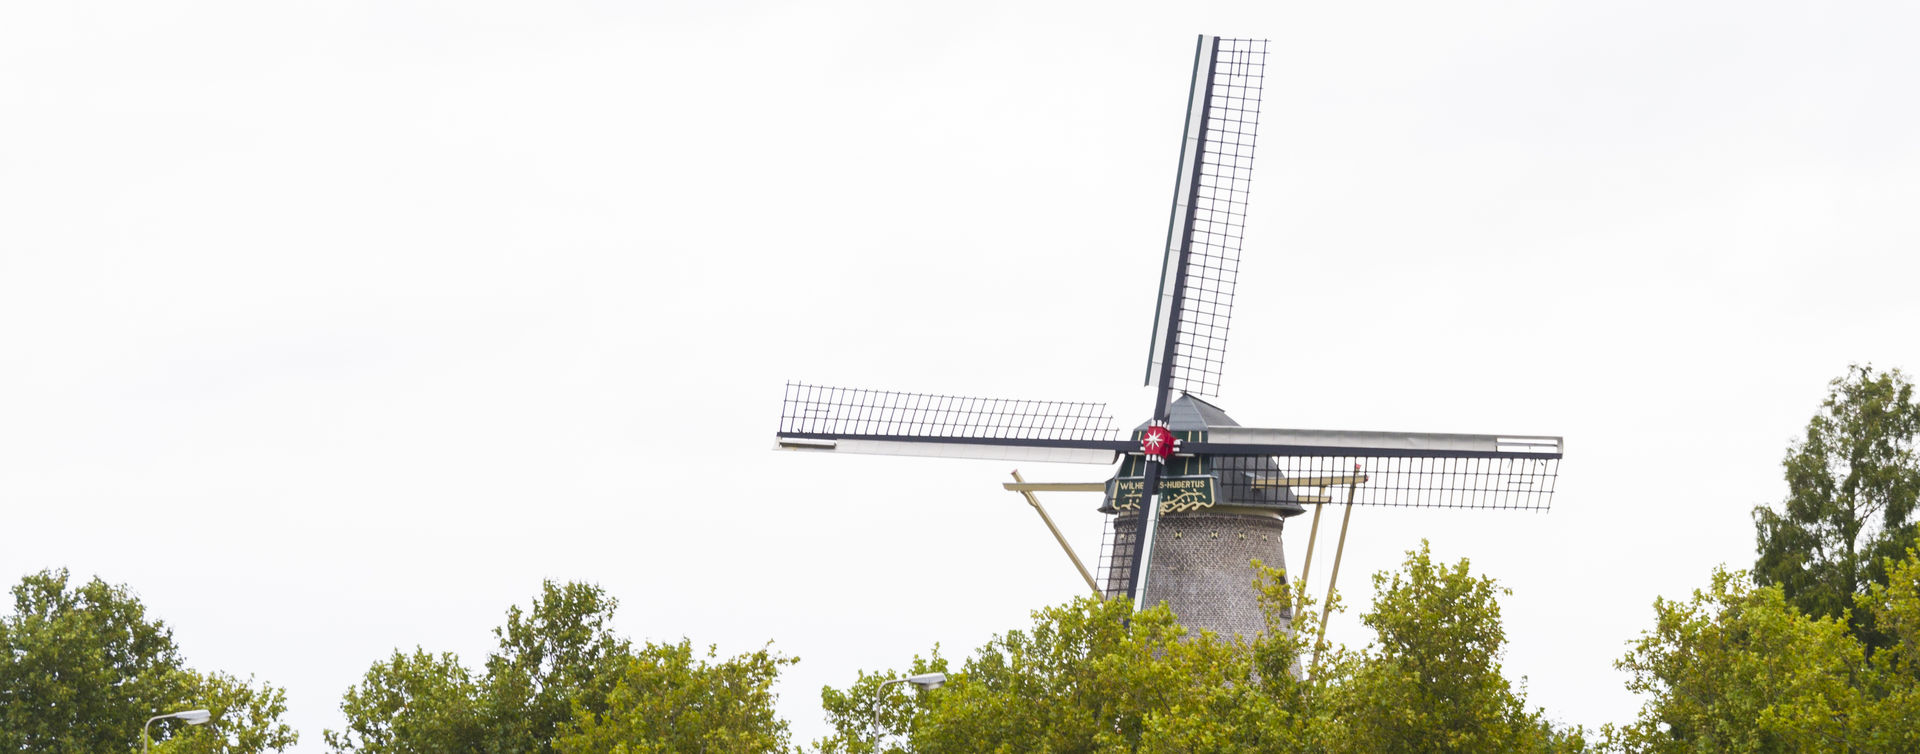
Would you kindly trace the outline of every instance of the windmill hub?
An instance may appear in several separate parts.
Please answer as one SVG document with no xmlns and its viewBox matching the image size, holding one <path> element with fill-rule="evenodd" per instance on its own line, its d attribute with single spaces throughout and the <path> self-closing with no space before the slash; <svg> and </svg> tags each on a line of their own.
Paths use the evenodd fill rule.
<svg viewBox="0 0 1920 754">
<path fill-rule="evenodd" d="M 1148 427 L 1143 431 L 1141 443 L 1144 456 L 1153 461 L 1163 463 L 1178 451 L 1179 440 L 1174 435 L 1166 422 L 1156 420 L 1149 423 Z"/>
</svg>

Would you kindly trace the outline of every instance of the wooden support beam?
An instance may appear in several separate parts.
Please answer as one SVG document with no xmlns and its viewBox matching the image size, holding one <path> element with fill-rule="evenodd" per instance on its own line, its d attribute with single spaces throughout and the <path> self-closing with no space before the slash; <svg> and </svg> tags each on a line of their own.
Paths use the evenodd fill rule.
<svg viewBox="0 0 1920 754">
<path fill-rule="evenodd" d="M 1048 491 L 1053 492 L 1104 492 L 1106 488 L 1105 483 L 1049 483 L 1037 482 L 1033 483 L 1019 482 L 1003 483 L 1003 488 L 1013 491 L 1028 492 Z"/>
<path fill-rule="evenodd" d="M 1104 598 L 1104 593 L 1060 531 L 1045 509 L 1034 494 L 1034 488 L 1049 489 L 1046 483 L 1025 483 L 1016 469 L 1012 474 L 1016 482 L 1003 485 L 1008 489 L 1021 492 L 1029 504 L 1034 508 L 1081 575 L 1096 598 Z M 1104 489 L 1103 485 L 1095 484 L 1095 489 Z M 1087 485 L 1079 485 L 1081 489 Z"/>
<path fill-rule="evenodd" d="M 1349 484 L 1349 494 L 1343 515 L 1336 553 L 1327 591 L 1327 597 L 1322 606 L 1322 612 L 1318 626 L 1318 634 L 1313 648 L 1314 652 L 1310 671 L 1315 679 L 1319 679 L 1319 661 L 1325 641 L 1326 624 L 1329 618 L 1334 596 L 1351 515 L 1356 484 Z"/>
<path fill-rule="evenodd" d="M 1305 608 L 1304 601 L 1307 595 L 1306 582 L 1310 572 L 1323 505 L 1315 505 L 1311 528 L 1303 565 L 1301 569 L 1298 581 L 1298 590 L 1301 600 L 1295 607 L 1293 614 L 1297 618 Z"/>
</svg>

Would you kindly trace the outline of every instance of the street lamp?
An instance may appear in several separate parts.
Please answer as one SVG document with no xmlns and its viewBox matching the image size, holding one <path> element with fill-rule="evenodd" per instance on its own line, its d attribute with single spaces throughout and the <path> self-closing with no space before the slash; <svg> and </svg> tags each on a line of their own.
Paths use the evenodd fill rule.
<svg viewBox="0 0 1920 754">
<path fill-rule="evenodd" d="M 148 719 L 143 726 L 142 736 L 143 752 L 148 751 L 149 745 L 148 729 L 152 722 L 163 719 L 179 719 L 191 725 L 200 725 L 210 722 L 212 715 L 207 709 L 196 709 L 155 716 Z"/>
<path fill-rule="evenodd" d="M 892 685 L 903 683 L 913 683 L 919 690 L 924 691 L 938 688 L 943 685 L 947 678 L 944 673 L 935 672 L 922 674 L 884 681 L 876 689 L 873 726 L 876 752 L 878 748 L 879 734 L 880 703 L 887 688 Z"/>
</svg>

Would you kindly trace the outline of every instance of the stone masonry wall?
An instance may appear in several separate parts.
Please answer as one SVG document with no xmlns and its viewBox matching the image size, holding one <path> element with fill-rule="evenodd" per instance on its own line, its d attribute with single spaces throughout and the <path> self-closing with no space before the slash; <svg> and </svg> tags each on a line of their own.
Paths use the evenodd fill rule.
<svg viewBox="0 0 1920 754">
<path fill-rule="evenodd" d="M 1270 567 L 1285 568 L 1281 535 L 1284 522 L 1272 517 L 1201 512 L 1169 514 L 1160 520 L 1150 569 L 1146 602 L 1151 605 L 1165 600 L 1189 630 L 1207 629 L 1226 637 L 1235 634 L 1251 637 L 1265 628 L 1253 583 L 1255 575 L 1250 562 L 1257 558 Z M 1127 516 L 1116 521 L 1115 549 L 1132 547 L 1137 516 Z M 1108 585 L 1122 592 L 1125 584 Z"/>
</svg>

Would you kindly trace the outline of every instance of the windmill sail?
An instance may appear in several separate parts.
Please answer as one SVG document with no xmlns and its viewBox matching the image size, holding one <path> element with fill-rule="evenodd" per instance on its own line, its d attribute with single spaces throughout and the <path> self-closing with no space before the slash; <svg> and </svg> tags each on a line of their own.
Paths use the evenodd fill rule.
<svg viewBox="0 0 1920 754">
<path fill-rule="evenodd" d="M 1235 473 L 1221 475 L 1225 488 L 1286 489 L 1302 495 L 1344 487 L 1353 480 L 1352 504 L 1377 506 L 1549 510 L 1564 442 L 1558 437 L 1222 427 L 1211 431 L 1197 447 L 1221 457 L 1216 466 L 1239 466 Z M 1346 489 L 1336 499 L 1348 502 Z M 1258 459 L 1258 467 L 1243 459 Z"/>
<path fill-rule="evenodd" d="M 1234 495 L 1236 489 L 1288 489 L 1299 499 L 1318 496 L 1328 498 L 1317 502 L 1348 502 L 1361 506 L 1523 510 L 1550 511 L 1560 458 L 1415 457 L 1380 455 L 1319 455 L 1315 456 L 1222 457 L 1214 465 L 1222 470 L 1223 494 Z M 1231 476 L 1223 471 L 1242 465 Z M 1348 480 L 1354 483 L 1349 497 Z"/>
<path fill-rule="evenodd" d="M 779 449 L 1047 462 L 1111 464 L 1132 444 L 1123 442 L 1105 405 L 1097 403 L 982 398 L 833 387 L 788 382 L 776 441 Z"/>
<path fill-rule="evenodd" d="M 1165 256 L 1146 381 L 1155 388 L 1154 419 L 1164 418 L 1174 392 L 1210 396 L 1217 394 L 1243 236 L 1267 43 L 1263 40 L 1224 39 L 1202 35 L 1198 40 Z M 1150 464 L 1141 480 L 1146 502 L 1133 557 L 1142 567 L 1132 570 L 1130 591 L 1137 604 L 1144 604 L 1150 560 L 1159 518 L 1160 468 Z"/>
<path fill-rule="evenodd" d="M 1199 43 L 1190 89 L 1188 113 L 1170 221 L 1146 380 L 1152 386 L 1171 360 L 1167 382 L 1159 388 L 1206 396 L 1217 395 L 1231 313 L 1243 235 L 1267 49 L 1267 41 L 1202 36 Z"/>
</svg>

